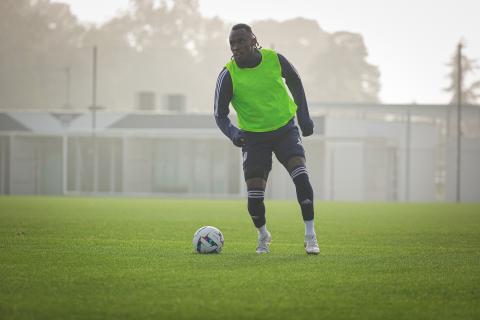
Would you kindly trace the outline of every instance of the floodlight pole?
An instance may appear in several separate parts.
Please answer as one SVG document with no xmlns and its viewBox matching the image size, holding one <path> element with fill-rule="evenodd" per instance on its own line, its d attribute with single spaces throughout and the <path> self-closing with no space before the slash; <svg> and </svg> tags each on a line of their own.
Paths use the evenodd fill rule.
<svg viewBox="0 0 480 320">
<path fill-rule="evenodd" d="M 96 44 L 93 48 L 92 65 L 92 107 L 96 107 L 96 101 L 97 81 L 97 48 Z M 94 121 L 92 124 L 94 129 L 95 124 Z"/>
<path fill-rule="evenodd" d="M 64 107 L 65 109 L 69 109 L 71 106 L 70 99 L 71 101 L 71 71 L 70 67 L 65 67 L 67 68 L 64 68 L 66 78 L 65 93 L 65 102 Z"/>
<path fill-rule="evenodd" d="M 410 169 L 411 147 L 411 111 L 409 106 L 407 106 L 406 109 L 406 125 L 405 148 L 405 201 L 408 202 L 410 201 Z"/>
<path fill-rule="evenodd" d="M 92 157 L 93 167 L 92 165 L 93 173 L 93 186 L 92 191 L 96 193 L 98 184 L 97 177 L 97 152 L 96 129 L 96 112 L 99 108 L 96 103 L 97 87 L 97 47 L 96 44 L 93 48 L 92 57 L 92 104 L 90 108 L 89 108 L 91 112 L 92 116 L 92 138 L 91 142 L 92 148 Z"/>
<path fill-rule="evenodd" d="M 456 192 L 456 202 L 460 204 L 461 198 L 461 139 L 462 131 L 461 127 L 462 109 L 462 51 L 462 44 L 460 41 L 457 47 L 457 91 L 457 152 L 457 164 L 456 169 L 457 169 Z"/>
</svg>

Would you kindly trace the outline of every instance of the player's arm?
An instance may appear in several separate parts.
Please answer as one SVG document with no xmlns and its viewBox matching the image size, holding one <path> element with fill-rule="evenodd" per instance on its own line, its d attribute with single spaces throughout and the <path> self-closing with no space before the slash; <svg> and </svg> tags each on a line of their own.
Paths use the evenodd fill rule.
<svg viewBox="0 0 480 320">
<path fill-rule="evenodd" d="M 214 114 L 217 125 L 220 129 L 233 143 L 235 146 L 242 147 L 245 141 L 243 132 L 234 126 L 228 116 L 229 114 L 229 105 L 233 95 L 233 85 L 229 71 L 225 68 L 223 68 L 218 77 L 216 86 L 214 102 Z"/>
<path fill-rule="evenodd" d="M 288 87 L 298 108 L 297 111 L 297 117 L 298 123 L 301 129 L 303 136 L 308 136 L 312 134 L 314 126 L 313 122 L 310 117 L 308 109 L 308 105 L 306 99 L 305 93 L 302 82 L 298 73 L 291 63 L 282 55 L 278 54 L 279 59 L 281 66 L 282 72 L 282 76 L 285 80 Z"/>
</svg>

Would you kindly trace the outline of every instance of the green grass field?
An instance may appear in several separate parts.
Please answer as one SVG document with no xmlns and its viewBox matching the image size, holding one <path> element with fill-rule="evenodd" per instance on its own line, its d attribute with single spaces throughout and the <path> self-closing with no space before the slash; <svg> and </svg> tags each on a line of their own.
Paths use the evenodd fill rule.
<svg viewBox="0 0 480 320">
<path fill-rule="evenodd" d="M 273 238 L 270 255 L 255 254 L 256 232 L 249 219 L 244 201 L 214 201 L 190 200 L 0 197 L 0 319 L 433 319 L 480 319 L 480 204 L 354 204 L 320 203 L 316 205 L 316 223 L 321 255 L 308 257 L 303 250 L 303 224 L 296 202 L 267 201 L 267 218 Z M 191 239 L 196 229 L 204 225 L 212 225 L 221 229 L 225 237 L 225 246 L 222 254 L 210 255 L 193 254 Z"/>
</svg>

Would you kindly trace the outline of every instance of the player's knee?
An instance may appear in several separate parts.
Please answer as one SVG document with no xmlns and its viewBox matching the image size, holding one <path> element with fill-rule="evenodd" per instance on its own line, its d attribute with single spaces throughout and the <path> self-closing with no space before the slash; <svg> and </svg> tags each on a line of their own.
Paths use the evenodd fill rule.
<svg viewBox="0 0 480 320">
<path fill-rule="evenodd" d="M 304 157 L 300 156 L 294 156 L 287 160 L 286 168 L 289 173 L 292 174 L 293 171 L 298 168 L 301 167 L 305 168 L 306 166 L 306 161 Z"/>
<path fill-rule="evenodd" d="M 313 189 L 310 182 L 307 170 L 303 163 L 297 162 L 298 165 L 294 167 L 290 173 L 292 179 L 295 185 L 297 196 L 298 202 L 299 200 L 300 205 L 304 205 L 308 206 L 313 203 Z"/>
<path fill-rule="evenodd" d="M 265 181 L 267 180 L 269 172 L 269 169 L 268 169 L 264 167 L 257 166 L 257 167 L 246 168 L 244 172 L 245 180 L 248 186 L 249 180 L 261 179 Z"/>
<path fill-rule="evenodd" d="M 248 202 L 249 212 L 251 208 L 253 210 L 256 206 L 263 205 L 264 198 L 265 194 L 265 188 L 266 182 L 264 179 L 260 178 L 252 178 L 247 180 L 247 188 Z"/>
<path fill-rule="evenodd" d="M 308 174 L 308 172 L 305 166 L 296 166 L 290 173 L 290 175 L 295 185 L 302 184 L 309 181 Z"/>
<path fill-rule="evenodd" d="M 258 178 L 250 178 L 246 180 L 247 190 L 265 190 L 266 185 L 266 181 L 264 178 L 260 178 L 256 177 Z"/>
</svg>

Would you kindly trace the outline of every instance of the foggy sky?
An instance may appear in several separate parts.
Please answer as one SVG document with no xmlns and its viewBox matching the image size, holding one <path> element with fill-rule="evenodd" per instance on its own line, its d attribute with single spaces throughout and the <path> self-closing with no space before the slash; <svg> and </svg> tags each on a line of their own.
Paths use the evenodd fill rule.
<svg viewBox="0 0 480 320">
<path fill-rule="evenodd" d="M 386 103 L 448 103 L 449 95 L 441 90 L 449 84 L 446 76 L 448 69 L 445 65 L 449 60 L 459 40 L 463 38 L 466 43 L 465 54 L 471 58 L 480 58 L 480 20 L 477 16 L 480 11 L 480 2 L 471 0 L 444 0 L 440 2 L 432 0 L 398 1 L 366 0 L 362 1 L 348 0 L 323 1 L 313 0 L 289 1 L 261 0 L 246 0 L 239 2 L 220 0 L 199 0 L 201 12 L 207 16 L 218 16 L 224 20 L 234 22 L 249 22 L 253 20 L 271 18 L 282 20 L 299 16 L 316 19 L 324 30 L 331 32 L 344 30 L 363 34 L 369 53 L 368 61 L 380 67 L 382 88 L 380 94 L 381 100 Z M 71 3 L 72 11 L 83 21 L 101 23 L 113 17 L 118 11 L 127 9 L 128 0 L 63 0 L 58 2 Z"/>
</svg>

